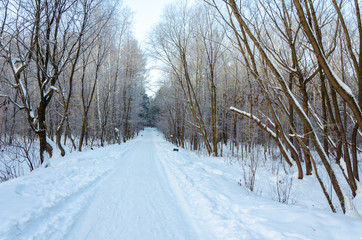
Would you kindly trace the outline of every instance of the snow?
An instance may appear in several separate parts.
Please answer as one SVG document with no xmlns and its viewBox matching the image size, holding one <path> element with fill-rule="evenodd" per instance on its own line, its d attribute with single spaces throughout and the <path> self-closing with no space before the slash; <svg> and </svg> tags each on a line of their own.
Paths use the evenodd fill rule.
<svg viewBox="0 0 362 240">
<path fill-rule="evenodd" d="M 56 92 L 59 93 L 60 93 L 60 90 L 56 87 L 55 86 L 51 86 L 50 88 L 51 90 Z"/>
<path fill-rule="evenodd" d="M 252 118 L 254 121 L 258 123 L 266 129 L 266 131 L 274 137 L 276 137 L 276 135 L 271 129 L 261 122 L 262 121 L 255 116 L 251 116 L 251 114 L 247 112 L 240 110 L 234 107 L 230 107 L 230 110 L 236 112 L 240 114 L 249 117 L 247 118 Z M 270 124 L 274 127 L 275 126 L 273 122 L 268 119 Z"/>
<path fill-rule="evenodd" d="M 13 58 L 11 59 L 12 65 L 12 66 L 14 70 L 15 73 L 18 73 L 19 69 L 21 69 L 22 65 L 23 67 L 23 61 L 22 63 L 21 59 L 17 58 Z M 18 63 L 19 63 L 20 63 L 19 65 Z M 17 67 L 17 63 L 18 65 Z"/>
<path fill-rule="evenodd" d="M 178 152 L 173 152 L 174 145 L 165 141 L 160 133 L 153 129 L 146 128 L 137 138 L 124 144 L 110 146 L 85 152 L 67 154 L 65 158 L 57 157 L 50 160 L 50 167 L 40 168 L 24 176 L 0 184 L 0 239 L 108 239 L 269 239 L 362 239 L 361 220 L 346 216 L 340 213 L 334 214 L 327 210 L 329 206 L 319 207 L 327 202 L 317 198 L 323 196 L 320 189 L 313 189 L 310 185 L 318 186 L 312 177 L 301 180 L 295 179 L 297 188 L 306 194 L 300 197 L 302 202 L 295 205 L 285 205 L 249 191 L 237 184 L 242 177 L 242 170 L 238 164 L 231 165 L 225 163 L 225 159 L 202 156 L 183 149 Z M 361 194 L 354 199 L 362 203 Z M 361 204 L 355 204 L 356 208 L 360 211 Z M 316 207 L 308 203 L 310 199 Z"/>
<path fill-rule="evenodd" d="M 19 79 L 18 78 L 19 82 L 23 96 L 27 99 L 25 100 L 28 100 L 27 95 L 28 97 L 27 93 L 27 89 L 25 88 L 21 79 Z M 30 106 L 29 105 L 27 101 L 26 103 L 26 107 Z"/>
<path fill-rule="evenodd" d="M 35 118 L 34 112 L 31 110 L 29 112 L 30 117 L 33 119 Z"/>
<path fill-rule="evenodd" d="M 333 77 L 337 83 L 343 90 L 345 92 L 353 99 L 355 99 L 355 98 L 351 89 L 348 85 L 344 83 L 332 69 L 333 69 L 329 64 L 327 60 L 323 54 L 323 56 L 324 60 L 331 72 L 333 76 Z M 358 104 L 357 105 L 358 107 Z"/>
</svg>

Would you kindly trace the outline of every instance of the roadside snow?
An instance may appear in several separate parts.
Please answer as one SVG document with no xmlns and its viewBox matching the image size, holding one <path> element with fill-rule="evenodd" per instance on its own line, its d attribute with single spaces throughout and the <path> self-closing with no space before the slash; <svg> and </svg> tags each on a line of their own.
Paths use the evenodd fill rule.
<svg viewBox="0 0 362 240">
<path fill-rule="evenodd" d="M 242 175 L 241 170 L 233 166 L 228 166 L 218 158 L 200 157 L 190 152 L 181 149 L 178 153 L 170 152 L 173 145 L 164 142 L 158 145 L 158 152 L 164 157 L 160 157 L 168 170 L 168 175 L 176 190 L 184 199 L 185 208 L 189 210 L 202 233 L 210 235 L 215 239 L 338 239 L 362 239 L 361 220 L 339 214 L 335 214 L 318 209 L 310 209 L 303 207 L 286 205 L 256 196 L 237 184 Z"/>
<path fill-rule="evenodd" d="M 97 188 L 104 180 L 113 168 L 117 159 L 119 159 L 122 154 L 132 143 L 121 146 L 112 146 L 106 149 L 100 149 L 83 153 L 74 153 L 65 158 L 57 158 L 53 160 L 48 168 L 40 168 L 27 175 L 0 184 L 0 239 L 62 239 L 64 235 L 74 223 L 75 217 L 79 212 L 83 211 L 88 202 L 94 195 Z"/>
<path fill-rule="evenodd" d="M 108 239 L 268 239 L 362 239 L 361 220 L 339 214 L 334 214 L 322 208 L 312 208 L 310 203 L 302 202 L 292 206 L 279 203 L 250 192 L 238 185 L 243 173 L 239 165 L 226 165 L 222 158 L 212 158 L 198 155 L 181 148 L 178 153 L 172 151 L 175 146 L 165 141 L 160 133 L 153 129 L 147 129 L 134 140 L 122 145 L 115 145 L 87 152 L 69 154 L 64 158 L 59 157 L 51 160 L 49 168 L 41 168 L 22 177 L 0 184 L 0 239 Z M 320 189 L 314 189 L 312 178 L 306 178 L 306 183 L 311 188 L 309 194 Z M 361 211 L 361 205 L 356 204 L 357 210 Z M 325 203 L 320 199 L 315 200 L 321 202 L 318 206 Z M 303 190 L 303 184 L 298 183 Z"/>
</svg>

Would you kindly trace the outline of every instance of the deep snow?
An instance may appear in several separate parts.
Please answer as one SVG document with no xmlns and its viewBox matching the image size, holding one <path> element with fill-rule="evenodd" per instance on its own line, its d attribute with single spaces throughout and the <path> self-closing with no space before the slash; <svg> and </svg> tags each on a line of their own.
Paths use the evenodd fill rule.
<svg viewBox="0 0 362 240">
<path fill-rule="evenodd" d="M 316 199 L 316 208 L 311 207 L 310 198 L 299 196 L 303 201 L 295 205 L 285 205 L 250 192 L 237 184 L 244 174 L 239 165 L 226 165 L 222 158 L 204 157 L 183 149 L 178 152 L 173 152 L 173 145 L 165 141 L 160 133 L 153 129 L 147 129 L 135 139 L 124 144 L 111 146 L 81 153 L 73 153 L 66 156 L 52 159 L 48 168 L 40 168 L 22 177 L 0 184 L 0 239 L 162 239 L 329 239 L 362 239 L 362 220 L 349 217 L 339 213 L 333 214 L 328 210 L 328 206 L 322 207 L 324 200 Z M 303 181 L 310 185 L 310 191 L 320 197 L 318 185 L 313 185 L 311 178 Z M 297 182 L 297 186 L 303 189 L 303 184 Z M 356 206 L 359 211 L 361 206 Z"/>
</svg>

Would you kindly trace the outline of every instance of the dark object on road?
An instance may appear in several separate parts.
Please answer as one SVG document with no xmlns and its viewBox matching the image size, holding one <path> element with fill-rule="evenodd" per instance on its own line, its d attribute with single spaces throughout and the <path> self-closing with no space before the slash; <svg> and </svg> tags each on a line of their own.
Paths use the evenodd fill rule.
<svg viewBox="0 0 362 240">
<path fill-rule="evenodd" d="M 178 152 L 180 150 L 177 148 L 175 148 L 172 150 Z"/>
</svg>

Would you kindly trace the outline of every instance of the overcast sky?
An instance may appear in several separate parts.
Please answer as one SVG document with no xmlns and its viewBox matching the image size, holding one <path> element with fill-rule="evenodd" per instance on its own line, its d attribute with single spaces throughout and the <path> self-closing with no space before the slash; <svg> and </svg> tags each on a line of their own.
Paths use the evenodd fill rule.
<svg viewBox="0 0 362 240">
<path fill-rule="evenodd" d="M 125 5 L 129 7 L 134 13 L 134 25 L 133 29 L 136 39 L 144 46 L 148 33 L 152 28 L 158 21 L 165 5 L 173 1 L 174 0 L 124 0 Z"/>
<path fill-rule="evenodd" d="M 124 4 L 130 8 L 134 14 L 134 19 L 133 31 L 136 38 L 139 42 L 143 49 L 147 40 L 147 35 L 151 30 L 154 25 L 160 20 L 160 17 L 164 8 L 167 4 L 172 2 L 174 0 L 124 0 Z M 150 88 L 146 91 L 149 96 L 154 96 L 155 92 L 158 88 L 157 84 L 158 80 L 162 77 L 162 73 L 160 71 L 151 69 L 150 74 L 150 85 L 147 87 Z"/>
</svg>

